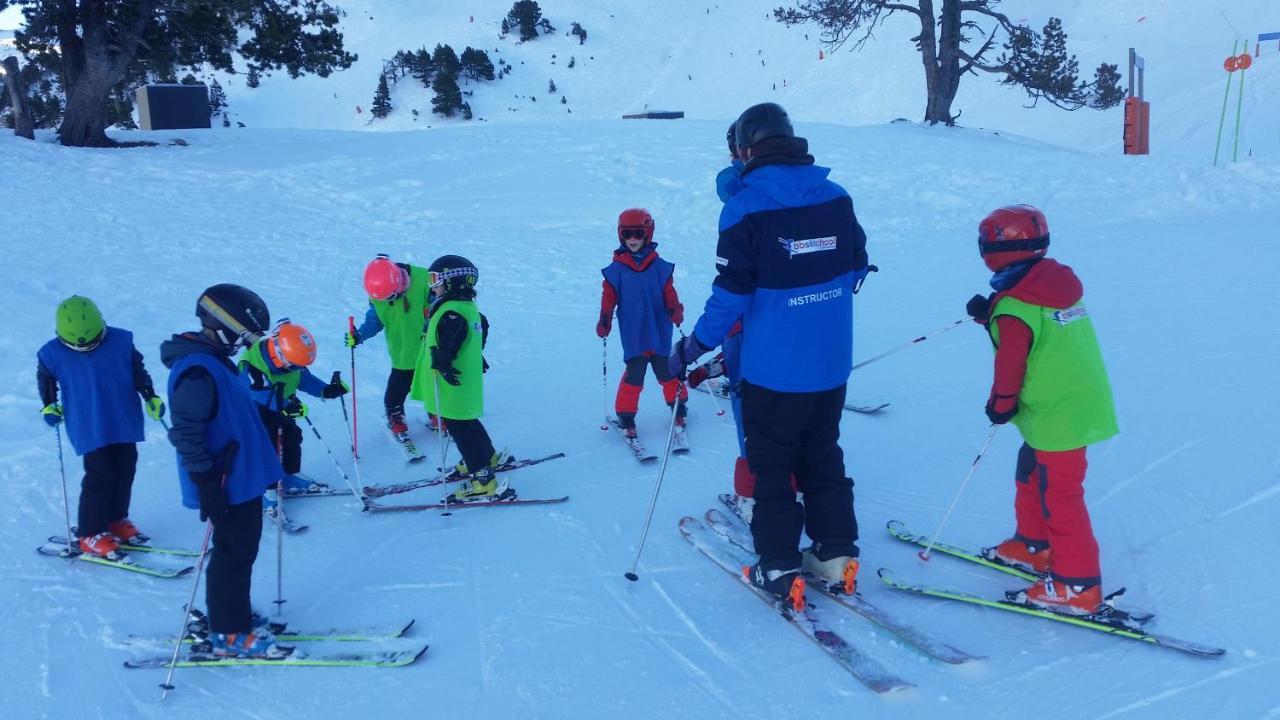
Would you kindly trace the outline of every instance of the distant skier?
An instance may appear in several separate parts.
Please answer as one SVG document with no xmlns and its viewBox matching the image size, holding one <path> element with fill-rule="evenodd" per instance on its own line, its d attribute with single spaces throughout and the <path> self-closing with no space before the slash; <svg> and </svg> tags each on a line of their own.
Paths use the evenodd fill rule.
<svg viewBox="0 0 1280 720">
<path fill-rule="evenodd" d="M 268 335 L 248 348 L 238 363 L 239 370 L 252 391 L 270 442 L 278 448 L 285 472 L 283 486 L 286 495 L 325 491 L 329 487 L 300 473 L 303 433 L 296 420 L 307 416 L 308 408 L 296 395 L 299 391 L 324 399 L 340 398 L 350 390 L 336 374 L 327 385 L 307 369 L 314 362 L 317 350 L 314 338 L 305 327 L 292 323 L 286 318 L 280 320 Z M 268 499 L 268 504 L 274 506 L 274 501 Z"/>
<path fill-rule="evenodd" d="M 97 306 L 88 298 L 73 295 L 58 305 L 55 318 L 55 337 L 38 350 L 37 382 L 45 422 L 52 427 L 66 421 L 67 435 L 76 454 L 83 456 L 84 475 L 82 480 L 76 529 L 79 549 L 88 554 L 112 558 L 120 543 L 141 544 L 148 540 L 128 517 L 137 460 L 136 443 L 145 440 L 139 395 L 149 417 L 160 421 L 165 410 L 129 331 L 106 325 Z M 59 387 L 63 397 L 59 404 Z"/>
<path fill-rule="evenodd" d="M 198 299 L 196 314 L 201 323 L 200 331 L 177 334 L 161 345 L 162 362 L 170 369 L 168 392 L 173 422 L 168 437 L 176 449 L 183 506 L 199 510 L 200 520 L 212 522 L 212 543 L 206 576 L 206 598 L 213 655 L 272 658 L 287 655 L 290 649 L 276 645 L 261 616 L 255 617 L 250 604 L 251 578 L 263 527 L 262 493 L 284 474 L 273 444 L 269 442 L 253 395 L 229 358 L 240 348 L 257 343 L 270 327 L 267 305 L 252 291 L 235 284 L 219 284 L 206 289 Z"/>
<path fill-rule="evenodd" d="M 675 345 L 669 359 L 672 374 L 680 374 L 701 355 L 722 343 L 732 326 L 742 319 L 742 407 L 748 463 L 756 475 L 751 530 L 759 561 L 750 571 L 749 580 L 781 599 L 803 591 L 802 570 L 850 594 L 854 590 L 859 557 L 851 480 L 846 475 L 838 433 L 852 357 L 853 295 L 869 271 L 864 236 L 847 191 L 826 178 L 830 170 L 816 166 L 804 139 L 796 137 L 786 111 L 775 103 L 764 103 L 747 108 L 738 119 L 734 135 L 744 164 L 742 175 L 743 189 L 729 199 L 721 212 L 714 287 L 694 331 Z M 802 527 L 815 543 L 802 553 L 798 548 Z M 793 473 L 804 502 L 801 506 L 790 484 Z"/>
<path fill-rule="evenodd" d="M 992 424 L 1014 423 L 1025 439 L 1017 460 L 1014 536 L 985 551 L 991 557 L 1049 576 L 1024 591 L 1023 600 L 1043 608 L 1074 614 L 1097 613 L 1102 601 L 1099 552 L 1084 499 L 1087 446 L 1114 436 L 1118 431 L 1110 386 L 1090 316 L 1084 304 L 1082 284 L 1070 268 L 1045 256 L 1051 235 L 1043 212 L 1026 204 L 995 209 L 979 225 L 979 250 L 987 267 L 994 272 L 990 283 L 995 292 L 989 296 L 976 295 L 967 302 L 967 313 L 987 328 L 995 349 L 994 380 L 985 411 Z"/>
<path fill-rule="evenodd" d="M 431 300 L 427 269 L 406 263 L 395 263 L 387 255 L 379 254 L 365 269 L 363 283 L 369 298 L 369 306 L 363 321 L 354 334 L 348 331 L 345 336 L 345 344 L 349 347 L 357 346 L 385 329 L 387 348 L 393 366 L 387 382 L 384 400 L 387 427 L 403 442 L 409 427 L 405 419 L 404 403 L 413 382 L 415 366 L 423 333 L 423 319 Z M 438 421 L 433 417 L 427 419 L 430 428 L 439 430 Z"/>
<path fill-rule="evenodd" d="M 496 494 L 498 486 L 495 469 L 511 456 L 496 452 L 481 419 L 483 415 L 483 375 L 488 366 L 481 354 L 487 342 L 489 323 L 475 303 L 478 270 L 468 259 L 455 255 L 445 255 L 434 261 L 429 268 L 429 284 L 434 297 L 428 311 L 424 341 L 421 346 L 412 388 L 412 397 L 424 403 L 428 412 L 442 418 L 464 461 L 458 469 L 469 476 L 446 497 L 446 502 L 466 502 L 490 498 Z"/>
<path fill-rule="evenodd" d="M 615 409 L 619 426 L 629 438 L 636 438 L 636 415 L 647 369 L 650 365 L 661 386 L 668 407 L 675 406 L 677 426 L 684 426 L 687 413 L 687 391 L 669 371 L 664 355 L 666 347 L 670 347 L 673 325 L 682 324 L 684 311 L 673 282 L 674 264 L 659 257 L 654 237 L 655 221 L 646 209 L 632 208 L 623 211 L 618 217 L 617 232 L 620 247 L 613 252 L 612 262 L 601 270 L 603 276 L 601 306 L 596 332 L 602 339 L 610 334 L 616 307 L 626 369 L 616 392 Z"/>
</svg>

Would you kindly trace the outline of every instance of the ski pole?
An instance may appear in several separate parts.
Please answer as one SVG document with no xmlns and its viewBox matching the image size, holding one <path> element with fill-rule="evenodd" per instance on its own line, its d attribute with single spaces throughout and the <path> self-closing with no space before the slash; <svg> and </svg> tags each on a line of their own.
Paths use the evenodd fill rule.
<svg viewBox="0 0 1280 720">
<path fill-rule="evenodd" d="M 356 371 L 355 348 L 354 345 L 350 348 L 352 387 L 351 391 L 352 399 L 352 407 L 350 428 L 352 452 L 353 458 L 358 459 L 358 415 L 356 385 L 357 386 Z M 356 331 L 354 321 L 354 316 L 348 316 L 349 327 L 349 331 L 354 338 Z M 345 404 L 344 406 L 344 419 L 345 417 Z"/>
<path fill-rule="evenodd" d="M 907 342 L 897 347 L 866 360 L 857 363 L 852 366 L 851 371 L 855 370 L 888 356 L 909 348 L 914 345 L 941 334 L 962 324 L 967 320 L 961 319 L 944 326 Z"/>
<path fill-rule="evenodd" d="M 165 680 L 160 686 L 163 690 L 161 701 L 165 700 L 169 691 L 175 689 L 171 682 L 175 669 L 183 638 L 187 633 L 187 625 L 196 594 L 210 541 L 213 528 L 212 520 L 208 520 L 194 575 L 193 583 L 188 602 L 184 607 L 184 618 L 180 631 L 175 640 L 173 653 Z"/>
<path fill-rule="evenodd" d="M 57 425 L 54 426 L 57 440 L 57 449 L 62 491 L 62 496 L 64 507 L 64 515 L 67 537 L 67 553 L 69 558 L 77 545 L 73 543 L 69 511 L 69 504 L 62 445 L 60 427 Z"/>
<path fill-rule="evenodd" d="M 353 429 L 346 409 L 345 397 L 339 397 L 341 409 L 348 432 L 349 447 L 351 451 L 356 477 L 356 485 L 352 487 L 355 494 L 362 502 L 362 512 L 368 509 L 366 497 L 363 491 L 362 475 L 358 456 L 355 449 Z M 353 401 L 354 406 L 354 377 L 352 387 Z M 339 374 L 335 372 L 335 377 Z"/>
<path fill-rule="evenodd" d="M 171 682 L 181 647 L 183 638 L 186 634 L 188 620 L 190 611 L 193 605 L 212 534 L 213 528 L 213 521 L 210 517 L 206 522 L 206 528 L 194 575 L 193 584 L 188 602 L 184 608 L 184 618 L 179 634 L 175 637 L 174 649 L 165 681 L 159 686 L 163 689 L 161 701 L 165 700 L 169 691 L 175 689 Z M 233 440 L 222 451 L 223 459 L 222 476 L 220 485 L 225 489 L 226 481 L 231 469 L 233 460 L 239 448 L 238 442 Z"/>
<path fill-rule="evenodd" d="M 277 497 L 276 509 L 277 513 L 276 519 L 277 523 L 277 598 L 274 602 L 277 616 L 281 615 L 283 603 L 287 601 L 283 598 L 283 544 L 285 517 L 283 504 L 284 498 L 283 475 L 278 480 L 276 485 Z M 283 462 L 283 424 L 277 425 L 276 444 L 278 458 Z"/>
<path fill-rule="evenodd" d="M 309 417 L 304 416 L 304 419 L 317 439 L 324 448 L 347 485 L 352 489 L 354 494 L 358 497 L 362 497 L 361 488 L 356 487 L 349 476 L 342 467 L 331 449 L 327 444 Z"/>
<path fill-rule="evenodd" d="M 607 431 L 609 427 L 609 419 L 610 415 L 609 410 L 608 385 L 607 370 L 608 338 L 607 334 L 602 340 L 602 404 L 604 421 L 599 428 L 603 431 Z"/>
<path fill-rule="evenodd" d="M 440 428 L 439 432 L 440 438 L 440 472 L 446 473 L 448 443 L 450 439 L 445 433 L 444 418 L 442 414 L 443 404 L 440 392 L 439 373 L 433 369 L 431 370 L 433 382 L 436 415 Z M 442 510 L 441 517 L 448 517 L 453 514 L 447 507 Z"/>
<path fill-rule="evenodd" d="M 631 582 L 638 581 L 639 577 L 636 572 L 647 537 L 662 483 L 672 450 L 679 405 L 678 399 L 681 391 L 684 387 L 685 381 L 681 379 L 676 392 L 677 402 L 673 403 L 671 422 L 665 452 L 660 470 L 655 485 L 636 555 L 630 571 L 623 575 Z"/>
<path fill-rule="evenodd" d="M 988 435 L 984 444 L 972 463 L 970 468 L 954 498 L 924 550 L 917 554 L 922 561 L 928 562 L 930 553 L 945 525 L 950 515 L 956 506 L 968 483 L 976 471 L 983 457 L 995 436 L 999 427 L 998 425 L 992 424 Z"/>
</svg>

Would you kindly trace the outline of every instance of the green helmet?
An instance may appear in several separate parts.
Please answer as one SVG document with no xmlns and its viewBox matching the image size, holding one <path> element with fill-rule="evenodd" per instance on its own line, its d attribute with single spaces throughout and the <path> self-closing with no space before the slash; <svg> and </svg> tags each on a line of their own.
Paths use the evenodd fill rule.
<svg viewBox="0 0 1280 720">
<path fill-rule="evenodd" d="M 90 299 L 80 296 L 71 296 L 59 304 L 56 313 L 56 333 L 59 340 L 72 349 L 79 351 L 92 350 L 102 342 L 106 327 L 99 309 Z"/>
</svg>

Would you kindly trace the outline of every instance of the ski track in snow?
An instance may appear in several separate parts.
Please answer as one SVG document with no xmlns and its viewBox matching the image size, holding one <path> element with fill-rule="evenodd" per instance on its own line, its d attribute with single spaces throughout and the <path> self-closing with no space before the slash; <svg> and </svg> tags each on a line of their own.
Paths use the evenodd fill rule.
<svg viewBox="0 0 1280 720">
<path fill-rule="evenodd" d="M 1191 691 L 1196 691 L 1223 680 L 1280 662 L 1280 658 L 1271 658 L 1260 662 L 1223 669 L 1199 680 L 1180 685 L 1124 706 L 1102 715 L 1098 716 L 1097 720 L 1108 720 L 1138 710 L 1147 710 L 1157 704 Z M 1168 716 L 1171 711 L 1165 710 L 1158 713 L 1162 716 Z"/>
<path fill-rule="evenodd" d="M 1107 492 L 1098 499 L 1088 503 L 1090 511 L 1095 511 L 1099 509 L 1113 498 L 1121 494 L 1131 485 L 1141 479 L 1149 473 L 1167 463 L 1180 454 L 1199 444 L 1201 440 L 1192 440 L 1183 443 L 1145 466 L 1136 474 L 1113 483 Z"/>
<path fill-rule="evenodd" d="M 1276 484 L 1270 488 L 1257 493 L 1243 502 L 1214 516 L 1215 520 L 1224 518 L 1246 508 L 1280 495 L 1280 484 Z"/>
</svg>

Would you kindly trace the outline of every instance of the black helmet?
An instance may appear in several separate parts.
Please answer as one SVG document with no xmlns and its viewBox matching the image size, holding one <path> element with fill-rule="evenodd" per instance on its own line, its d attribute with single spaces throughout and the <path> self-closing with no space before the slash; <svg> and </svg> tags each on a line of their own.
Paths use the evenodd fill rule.
<svg viewBox="0 0 1280 720">
<path fill-rule="evenodd" d="M 445 255 L 436 259 L 429 267 L 429 279 L 431 288 L 443 287 L 443 295 L 455 295 L 465 290 L 469 290 L 474 296 L 474 287 L 478 279 L 478 270 L 473 263 L 461 256 L 455 255 Z"/>
<path fill-rule="evenodd" d="M 270 330 L 270 315 L 265 302 L 254 292 L 237 284 L 218 284 L 207 289 L 200 295 L 195 312 L 203 327 L 212 330 L 226 349 L 233 350 L 238 345 L 251 345 L 261 339 Z"/>
<path fill-rule="evenodd" d="M 738 156 L 738 152 L 736 140 L 736 132 L 737 120 L 730 124 L 726 133 L 726 139 L 730 155 L 736 159 Z"/>
<path fill-rule="evenodd" d="M 794 131 L 786 111 L 777 103 L 762 103 L 750 107 L 741 114 L 735 125 L 735 136 L 738 148 L 749 148 L 766 139 L 777 137 L 794 137 Z"/>
</svg>

